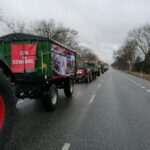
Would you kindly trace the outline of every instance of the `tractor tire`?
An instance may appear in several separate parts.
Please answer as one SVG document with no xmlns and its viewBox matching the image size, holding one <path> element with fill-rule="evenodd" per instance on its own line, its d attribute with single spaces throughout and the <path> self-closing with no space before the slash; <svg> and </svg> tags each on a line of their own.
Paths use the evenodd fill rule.
<svg viewBox="0 0 150 150">
<path fill-rule="evenodd" d="M 92 81 L 92 76 L 90 75 L 89 74 L 90 82 Z"/>
<path fill-rule="evenodd" d="M 74 90 L 74 83 L 72 79 L 66 79 L 65 83 L 64 84 L 64 92 L 66 97 L 72 97 Z"/>
<path fill-rule="evenodd" d="M 92 77 L 93 80 L 95 80 L 95 74 L 93 74 Z"/>
<path fill-rule="evenodd" d="M 0 72 L 0 150 L 3 150 L 9 138 L 9 136 L 11 132 L 12 127 L 15 119 L 14 116 L 15 118 L 16 104 L 16 99 L 14 95 L 14 93 L 11 87 L 9 82 L 4 75 Z"/>
<path fill-rule="evenodd" d="M 56 85 L 53 84 L 50 88 L 48 92 L 49 93 L 45 95 L 43 99 L 43 104 L 47 111 L 51 111 L 55 109 L 57 105 L 58 101 L 58 93 Z"/>
<path fill-rule="evenodd" d="M 90 76 L 88 74 L 86 77 L 86 83 L 89 83 L 90 81 Z"/>
<path fill-rule="evenodd" d="M 95 75 L 95 79 L 96 81 L 97 76 L 96 72 Z"/>
</svg>

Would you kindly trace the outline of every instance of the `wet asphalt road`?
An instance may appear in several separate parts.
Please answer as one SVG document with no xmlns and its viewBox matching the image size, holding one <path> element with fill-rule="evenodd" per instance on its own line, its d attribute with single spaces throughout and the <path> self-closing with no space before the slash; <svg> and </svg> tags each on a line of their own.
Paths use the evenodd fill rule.
<svg viewBox="0 0 150 150">
<path fill-rule="evenodd" d="M 88 84 L 81 83 L 75 85 L 75 91 L 72 100 L 66 100 L 62 90 L 59 91 L 59 103 L 57 109 L 53 112 L 47 113 L 42 106 L 40 100 L 33 100 L 19 101 L 17 105 L 17 115 L 16 120 L 10 139 L 6 147 L 7 150 L 83 150 L 150 150 L 150 82 L 114 70 L 110 70 L 96 80 Z"/>
</svg>

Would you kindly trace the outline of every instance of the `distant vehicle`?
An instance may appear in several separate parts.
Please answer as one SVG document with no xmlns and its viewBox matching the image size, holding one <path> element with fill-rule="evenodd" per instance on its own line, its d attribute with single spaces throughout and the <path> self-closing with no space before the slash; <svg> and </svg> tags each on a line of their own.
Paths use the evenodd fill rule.
<svg viewBox="0 0 150 150">
<path fill-rule="evenodd" d="M 89 62 L 90 69 L 92 70 L 92 78 L 94 81 L 97 77 L 97 74 L 98 70 L 96 62 Z"/>
<path fill-rule="evenodd" d="M 104 64 L 104 71 L 105 73 L 108 69 L 109 71 L 109 65 L 108 64 Z"/>
<path fill-rule="evenodd" d="M 104 74 L 105 70 L 104 72 L 104 64 L 100 64 L 100 70 L 101 74 Z"/>
<path fill-rule="evenodd" d="M 81 62 L 77 62 L 77 69 L 75 78 L 76 82 L 83 81 L 87 83 L 90 83 L 88 82 L 92 81 L 92 71 L 89 66 L 89 63 L 84 61 L 79 61 Z"/>
<path fill-rule="evenodd" d="M 99 64 L 97 64 L 97 76 L 100 76 L 101 72 L 101 68 Z"/>
<path fill-rule="evenodd" d="M 102 74 L 108 70 L 109 70 L 109 65 L 105 63 L 101 63 L 103 64 L 100 64 L 100 71 Z"/>
</svg>

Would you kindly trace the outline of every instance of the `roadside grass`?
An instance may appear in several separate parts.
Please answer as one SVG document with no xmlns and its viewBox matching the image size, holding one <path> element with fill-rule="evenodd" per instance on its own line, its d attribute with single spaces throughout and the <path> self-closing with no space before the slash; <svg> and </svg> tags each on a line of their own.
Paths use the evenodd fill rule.
<svg viewBox="0 0 150 150">
<path fill-rule="evenodd" d="M 149 81 L 150 81 L 150 74 L 146 74 L 141 72 L 127 72 L 126 70 L 126 74 L 127 73 L 134 76 L 145 79 Z"/>
</svg>

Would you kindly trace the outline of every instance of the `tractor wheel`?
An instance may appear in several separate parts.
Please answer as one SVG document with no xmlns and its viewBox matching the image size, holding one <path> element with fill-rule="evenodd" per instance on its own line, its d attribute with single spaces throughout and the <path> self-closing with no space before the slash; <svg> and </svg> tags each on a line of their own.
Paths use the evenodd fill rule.
<svg viewBox="0 0 150 150">
<path fill-rule="evenodd" d="M 9 82 L 1 72 L 0 75 L 0 150 L 3 150 L 5 145 L 9 138 L 14 120 L 16 107 L 16 99 L 14 95 L 14 93 L 11 87 Z"/>
<path fill-rule="evenodd" d="M 74 83 L 72 79 L 67 79 L 64 84 L 64 92 L 66 97 L 72 97 L 74 90 Z"/>
<path fill-rule="evenodd" d="M 95 72 L 95 80 L 97 78 L 97 74 Z"/>
<path fill-rule="evenodd" d="M 93 79 L 91 74 L 90 77 L 90 81 L 94 80 Z"/>
<path fill-rule="evenodd" d="M 95 74 L 92 75 L 93 80 L 95 80 Z"/>
<path fill-rule="evenodd" d="M 90 81 L 90 76 L 88 74 L 86 77 L 86 83 L 89 83 Z"/>
</svg>

